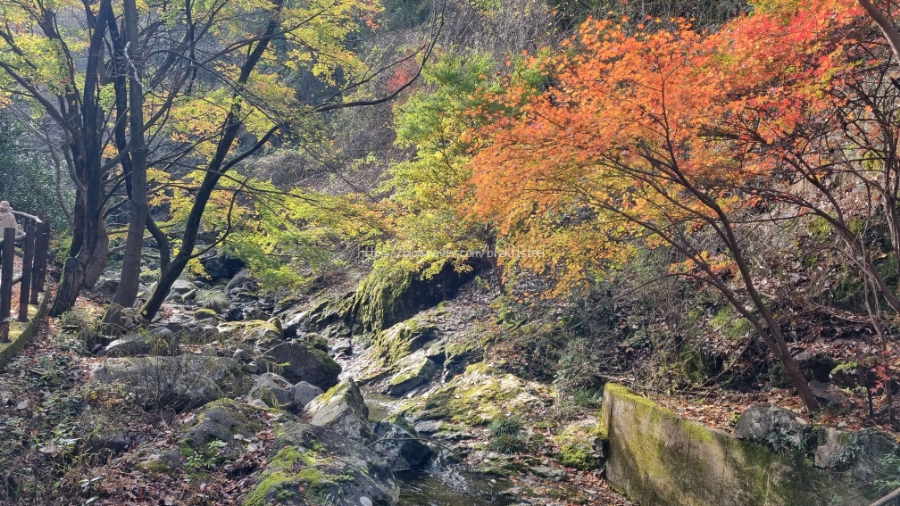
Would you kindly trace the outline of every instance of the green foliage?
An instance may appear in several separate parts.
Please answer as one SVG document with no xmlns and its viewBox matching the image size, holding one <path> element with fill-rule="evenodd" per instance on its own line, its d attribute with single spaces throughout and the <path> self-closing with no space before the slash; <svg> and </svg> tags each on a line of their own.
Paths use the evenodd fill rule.
<svg viewBox="0 0 900 506">
<path fill-rule="evenodd" d="M 373 236 L 380 234 L 374 217 L 351 196 L 336 197 L 299 190 L 281 191 L 270 183 L 246 179 L 240 184 L 233 182 L 224 185 L 233 187 L 244 186 L 251 188 L 252 199 L 240 202 L 220 202 L 221 212 L 207 212 L 206 227 L 223 229 L 231 225 L 235 230 L 225 245 L 225 250 L 232 256 L 242 259 L 264 289 L 285 288 L 296 289 L 308 283 L 316 273 L 325 269 L 342 266 L 343 262 L 333 254 L 340 241 L 368 241 Z"/>
<path fill-rule="evenodd" d="M 85 307 L 77 306 L 64 313 L 60 317 L 60 324 L 62 331 L 75 336 L 80 344 L 78 351 L 82 353 L 90 353 L 94 346 L 104 339 L 101 326 L 102 322 L 102 315 L 93 308 L 89 306 Z"/>
<path fill-rule="evenodd" d="M 22 129 L 15 124 L 13 120 L 0 113 L 0 200 L 7 200 L 14 210 L 23 211 L 36 210 L 49 216 L 55 231 L 66 231 L 69 227 L 68 219 L 62 209 L 55 190 L 56 184 L 54 170 L 49 167 L 27 146 Z M 71 207 L 74 202 L 74 190 L 64 186 L 60 191 L 67 206 Z M 18 219 L 20 227 L 25 224 L 22 219 Z"/>
<path fill-rule="evenodd" d="M 481 125 L 486 118 L 478 112 L 487 105 L 485 92 L 498 85 L 488 76 L 494 75 L 496 64 L 488 55 L 475 54 L 463 56 L 449 55 L 442 58 L 424 71 L 425 89 L 413 94 L 406 103 L 397 107 L 395 125 L 398 147 L 415 149 L 416 155 L 411 161 L 395 164 L 390 169 L 390 177 L 380 189 L 385 195 L 390 194 L 390 204 L 396 206 L 396 233 L 406 244 L 403 248 L 430 253 L 407 261 L 416 265 L 418 270 L 427 267 L 430 273 L 438 273 L 446 261 L 463 262 L 465 257 L 454 252 L 482 249 L 485 245 L 485 231 L 482 225 L 462 220 L 458 212 L 466 198 L 464 194 L 471 172 L 467 167 L 472 140 L 465 135 Z M 437 256 L 438 251 L 447 251 L 447 255 Z"/>
<path fill-rule="evenodd" d="M 198 290 L 195 297 L 196 303 L 201 306 L 202 309 L 208 309 L 217 313 L 225 309 L 229 306 L 229 300 L 225 294 L 216 290 Z"/>
<path fill-rule="evenodd" d="M 892 471 L 888 476 L 875 480 L 875 485 L 885 490 L 894 490 L 900 488 L 900 456 L 893 454 L 888 454 L 879 460 L 880 465 Z"/>
<path fill-rule="evenodd" d="M 494 420 L 488 425 L 488 429 L 492 436 L 489 446 L 490 449 L 501 453 L 513 453 L 527 450 L 527 445 L 522 436 L 522 431 L 523 425 L 521 420 L 513 416 L 508 417 L 501 417 Z"/>
</svg>

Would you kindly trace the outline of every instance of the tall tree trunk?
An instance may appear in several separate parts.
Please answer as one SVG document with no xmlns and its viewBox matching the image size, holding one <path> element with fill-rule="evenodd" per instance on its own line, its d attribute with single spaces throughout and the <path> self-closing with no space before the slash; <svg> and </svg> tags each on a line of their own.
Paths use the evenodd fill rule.
<svg viewBox="0 0 900 506">
<path fill-rule="evenodd" d="M 69 252 L 78 262 L 78 266 L 67 260 L 64 268 L 63 279 L 71 282 L 66 290 L 59 290 L 50 315 L 58 316 L 73 306 L 82 287 L 93 287 L 105 268 L 108 254 L 108 241 L 103 214 L 102 182 L 101 124 L 103 116 L 99 102 L 99 75 L 106 31 L 106 18 L 111 12 L 111 0 L 101 0 L 97 20 L 90 41 L 85 69 L 85 82 L 81 107 L 72 107 L 70 113 L 74 119 L 80 114 L 80 129 L 72 134 L 71 145 L 76 172 L 84 189 L 76 208 L 76 233 L 80 227 L 82 232 L 73 238 L 73 246 Z M 67 99 L 73 104 L 78 103 L 71 95 Z M 77 272 L 66 272 L 74 268 Z M 77 289 L 72 283 L 78 282 Z"/>
<path fill-rule="evenodd" d="M 123 159 L 123 170 L 126 174 L 131 205 L 130 221 L 119 285 L 111 305 L 104 318 L 108 333 L 117 333 L 121 326 L 121 309 L 131 307 L 136 299 L 140 279 L 141 253 L 143 246 L 143 233 L 147 220 L 148 209 L 146 168 L 147 150 L 144 142 L 143 93 L 137 66 L 128 68 L 125 52 L 129 46 L 133 50 L 138 46 L 137 14 L 135 0 L 124 0 L 125 36 L 125 43 L 117 42 L 119 77 L 124 70 L 129 77 L 127 100 L 131 107 L 121 108 L 125 98 L 124 79 L 116 78 L 117 110 L 122 114 L 128 114 L 130 126 L 130 144 L 128 148 L 130 156 Z M 120 40 L 117 34 L 114 20 L 110 18 L 110 27 L 114 39 Z M 138 54 L 132 54 L 130 60 L 134 62 L 141 61 Z M 123 139 L 116 138 L 117 144 Z M 120 122 L 122 130 L 125 122 Z M 120 133 L 117 127 L 116 137 Z"/>
</svg>

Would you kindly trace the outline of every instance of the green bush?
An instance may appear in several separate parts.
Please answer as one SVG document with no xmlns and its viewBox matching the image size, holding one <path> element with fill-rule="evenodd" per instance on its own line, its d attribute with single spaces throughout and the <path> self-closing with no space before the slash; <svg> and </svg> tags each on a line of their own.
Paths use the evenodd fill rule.
<svg viewBox="0 0 900 506">
<path fill-rule="evenodd" d="M 97 311 L 92 308 L 82 307 L 74 307 L 60 316 L 60 325 L 63 332 L 76 336 L 82 349 L 78 351 L 84 353 L 91 353 L 94 347 L 102 341 L 105 337 L 102 332 L 102 315 Z"/>
<path fill-rule="evenodd" d="M 488 425 L 488 429 L 492 436 L 492 439 L 489 444 L 489 449 L 501 453 L 513 453 L 527 450 L 527 445 L 522 436 L 522 421 L 516 417 L 502 417 L 494 420 Z"/>
</svg>

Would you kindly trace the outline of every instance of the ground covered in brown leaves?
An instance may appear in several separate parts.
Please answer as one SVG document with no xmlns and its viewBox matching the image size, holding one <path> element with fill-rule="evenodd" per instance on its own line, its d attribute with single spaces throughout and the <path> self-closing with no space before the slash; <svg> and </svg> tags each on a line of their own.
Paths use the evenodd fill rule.
<svg viewBox="0 0 900 506">
<path fill-rule="evenodd" d="M 122 392 L 87 385 L 89 371 L 99 359 L 87 356 L 84 347 L 73 335 L 60 332 L 60 321 L 45 318 L 35 339 L 0 374 L 0 504 L 9 505 L 232 505 L 238 505 L 262 468 L 272 439 L 271 422 L 268 413 L 261 411 L 256 415 L 262 428 L 251 441 L 245 441 L 245 452 L 236 460 L 225 463 L 212 459 L 188 463 L 172 477 L 139 469 L 140 456 L 178 447 L 179 428 L 190 420 L 190 414 L 173 417 L 168 413 L 154 413 L 134 404 Z M 80 300 L 77 307 L 82 311 L 91 309 L 91 301 Z"/>
</svg>

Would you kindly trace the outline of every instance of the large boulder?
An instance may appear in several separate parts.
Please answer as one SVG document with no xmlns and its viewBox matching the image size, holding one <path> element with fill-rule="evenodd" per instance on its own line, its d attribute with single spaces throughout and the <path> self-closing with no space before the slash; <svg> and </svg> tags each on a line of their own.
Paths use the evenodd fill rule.
<svg viewBox="0 0 900 506">
<path fill-rule="evenodd" d="M 809 426 L 808 422 L 792 411 L 766 403 L 759 403 L 751 406 L 741 414 L 736 426 L 735 435 L 738 439 L 752 440 L 765 442 L 777 450 L 786 449 L 805 449 L 809 432 Z"/>
<path fill-rule="evenodd" d="M 384 392 L 385 393 L 392 396 L 401 396 L 414 389 L 430 381 L 438 369 L 438 365 L 426 356 L 424 350 L 420 350 L 408 357 L 407 357 L 397 364 L 399 372 L 390 378 Z"/>
<path fill-rule="evenodd" d="M 317 397 L 324 393 L 321 389 L 305 381 L 301 381 L 293 386 L 293 403 L 297 406 L 304 407 Z"/>
<path fill-rule="evenodd" d="M 898 471 L 896 462 L 900 455 L 900 445 L 892 436 L 872 429 L 866 429 L 854 433 L 827 427 L 820 430 L 815 455 L 815 463 L 817 467 L 830 469 L 848 475 L 863 483 L 872 483 L 890 476 L 897 476 Z"/>
<path fill-rule="evenodd" d="M 112 298 L 118 290 L 119 283 L 118 279 L 111 278 L 101 277 L 95 285 L 95 290 L 104 296 L 108 298 Z"/>
<path fill-rule="evenodd" d="M 238 439 L 249 438 L 252 433 L 248 428 L 248 422 L 240 407 L 233 399 L 221 399 L 205 406 L 196 413 L 190 426 L 183 434 L 180 441 L 195 452 L 204 453 L 215 440 L 224 443 L 224 448 L 219 451 L 235 459 L 244 450 Z"/>
<path fill-rule="evenodd" d="M 423 347 L 423 345 L 438 337 L 438 331 L 437 327 L 429 323 L 414 318 L 397 324 L 376 334 L 373 340 L 371 348 L 385 366 L 395 369 L 399 366 L 400 361 Z"/>
<path fill-rule="evenodd" d="M 293 383 L 304 381 L 326 390 L 337 384 L 341 368 L 328 354 L 302 342 L 294 341 L 277 345 L 270 349 L 260 361 L 267 363 L 276 368 L 281 376 Z"/>
<path fill-rule="evenodd" d="M 419 440 L 420 436 L 409 422 L 401 416 L 395 415 L 390 418 L 377 422 L 373 430 L 378 438 L 378 442 L 372 446 L 373 450 L 387 460 L 393 472 L 399 472 L 419 469 L 427 463 L 434 453 L 430 447 Z"/>
<path fill-rule="evenodd" d="M 284 378 L 271 372 L 267 372 L 258 376 L 255 381 L 247 396 L 248 401 L 252 401 L 258 399 L 262 400 L 267 406 L 279 408 L 288 406 L 293 403 L 294 394 L 293 385 Z"/>
<path fill-rule="evenodd" d="M 375 435 L 368 421 L 369 411 L 361 392 L 358 386 L 352 378 L 348 378 L 315 399 L 305 406 L 304 411 L 309 417 L 310 424 L 328 428 L 356 440 L 370 443 L 375 440 Z"/>
<path fill-rule="evenodd" d="M 245 499 L 244 506 L 307 506 L 311 504 L 326 504 L 330 506 L 393 506 L 399 503 L 399 489 L 388 464 L 375 453 L 359 442 L 331 430 L 297 421 L 291 420 L 280 425 L 268 459 L 268 464 Z"/>
<path fill-rule="evenodd" d="M 215 281 L 225 279 L 230 279 L 243 269 L 244 263 L 239 259 L 231 257 L 219 249 L 214 249 L 200 257 L 200 262 L 209 278 Z"/>
<path fill-rule="evenodd" d="M 161 327 L 142 333 L 126 335 L 109 343 L 100 354 L 111 357 L 133 357 L 143 355 L 172 356 L 181 354 L 178 336 L 167 328 Z"/>
<path fill-rule="evenodd" d="M 149 407 L 166 408 L 182 411 L 198 407 L 221 398 L 241 396 L 246 390 L 240 363 L 229 358 L 194 355 L 183 355 L 174 357 L 110 358 L 93 371 L 93 379 L 104 384 L 121 384 L 141 402 Z"/>
<path fill-rule="evenodd" d="M 194 319 L 193 315 L 185 312 L 176 311 L 167 314 L 154 321 L 151 326 L 155 328 L 165 327 L 177 335 L 186 334 L 195 334 L 198 330 L 199 326 L 198 322 Z"/>
</svg>

